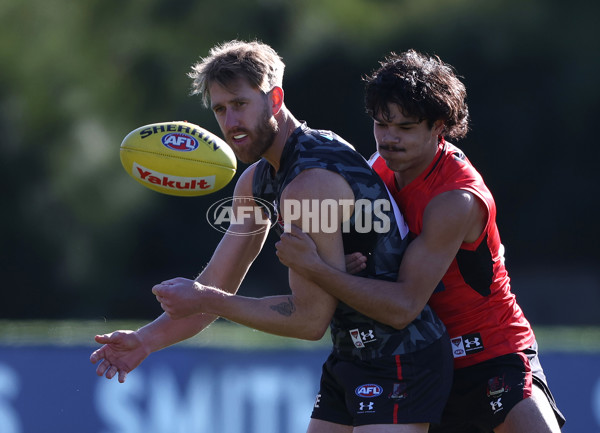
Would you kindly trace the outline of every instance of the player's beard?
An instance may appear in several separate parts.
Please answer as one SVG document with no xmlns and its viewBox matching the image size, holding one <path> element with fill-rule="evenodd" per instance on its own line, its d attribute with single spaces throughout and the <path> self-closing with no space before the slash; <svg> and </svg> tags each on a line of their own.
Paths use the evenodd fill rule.
<svg viewBox="0 0 600 433">
<path fill-rule="evenodd" d="M 251 141 L 243 146 L 239 146 L 232 142 L 229 143 L 237 158 L 244 163 L 251 164 L 259 160 L 264 155 L 274 142 L 276 136 L 279 130 L 277 122 L 270 112 L 269 108 L 265 107 L 262 118 L 254 129 L 246 132 Z"/>
</svg>

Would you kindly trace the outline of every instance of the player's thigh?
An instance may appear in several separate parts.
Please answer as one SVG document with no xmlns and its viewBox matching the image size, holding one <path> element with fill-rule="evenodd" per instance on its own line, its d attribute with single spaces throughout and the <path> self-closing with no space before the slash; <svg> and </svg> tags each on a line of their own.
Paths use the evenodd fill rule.
<svg viewBox="0 0 600 433">
<path fill-rule="evenodd" d="M 535 384 L 532 385 L 532 396 L 519 402 L 510 410 L 503 423 L 494 429 L 494 433 L 560 433 L 560 428 L 555 414 L 545 393 Z"/>
<path fill-rule="evenodd" d="M 310 421 L 307 431 L 307 433 L 353 433 L 353 426 L 339 424 L 313 418 Z"/>
<path fill-rule="evenodd" d="M 429 423 L 416 423 L 414 424 L 387 424 L 367 425 L 359 426 L 354 428 L 353 433 L 428 433 Z"/>
</svg>

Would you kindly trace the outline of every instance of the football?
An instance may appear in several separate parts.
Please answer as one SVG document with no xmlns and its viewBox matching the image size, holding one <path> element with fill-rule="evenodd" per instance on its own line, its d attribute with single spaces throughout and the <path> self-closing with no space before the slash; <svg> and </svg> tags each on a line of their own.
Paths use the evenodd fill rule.
<svg viewBox="0 0 600 433">
<path fill-rule="evenodd" d="M 173 121 L 145 125 L 130 132 L 123 140 L 120 147 L 120 160 L 127 173 L 140 183 L 150 189 L 165 194 L 179 196 L 200 196 L 214 193 L 227 185 L 236 173 L 237 165 L 236 157 L 227 143 L 216 135 L 197 125 L 184 121 Z"/>
</svg>

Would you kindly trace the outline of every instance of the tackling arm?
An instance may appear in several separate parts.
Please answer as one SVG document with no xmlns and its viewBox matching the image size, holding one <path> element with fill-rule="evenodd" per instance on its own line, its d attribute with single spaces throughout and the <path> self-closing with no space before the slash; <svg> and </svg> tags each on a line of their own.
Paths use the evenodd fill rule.
<svg viewBox="0 0 600 433">
<path fill-rule="evenodd" d="M 439 282 L 445 273 L 465 239 L 478 236 L 484 228 L 485 212 L 472 194 L 464 191 L 452 191 L 442 194 L 432 200 L 425 211 L 422 233 L 413 240 L 408 246 L 399 269 L 397 282 L 391 282 L 354 276 L 330 266 L 319 257 L 318 251 L 309 241 L 306 235 L 296 228 L 290 233 L 283 235 L 277 246 L 278 256 L 282 262 L 321 286 L 329 293 L 358 311 L 374 319 L 398 329 L 404 328 L 421 312 Z"/>
</svg>

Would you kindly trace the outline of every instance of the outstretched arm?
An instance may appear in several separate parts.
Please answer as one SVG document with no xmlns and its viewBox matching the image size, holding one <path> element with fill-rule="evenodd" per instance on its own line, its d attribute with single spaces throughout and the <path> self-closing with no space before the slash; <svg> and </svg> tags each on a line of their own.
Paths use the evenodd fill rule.
<svg viewBox="0 0 600 433">
<path fill-rule="evenodd" d="M 291 291 L 290 295 L 253 298 L 235 295 L 204 284 L 195 284 L 195 294 L 188 296 L 187 303 L 194 310 L 221 316 L 230 320 L 255 329 L 278 335 L 312 340 L 321 338 L 329 325 L 337 304 L 337 300 L 314 283 L 291 270 L 289 283 Z M 281 208 L 284 221 L 288 219 L 286 203 L 298 203 L 304 200 L 322 200 L 333 199 L 337 202 L 353 195 L 349 186 L 341 176 L 325 170 L 315 169 L 300 174 L 287 186 L 281 197 Z M 338 219 L 332 225 L 338 229 L 330 233 L 320 232 L 311 233 L 311 239 L 324 261 L 335 269 L 344 269 L 344 260 L 341 227 L 343 212 L 338 212 Z M 177 286 L 180 281 L 171 281 L 156 287 L 154 291 L 164 310 L 170 314 L 177 314 L 170 301 L 176 293 L 181 293 Z M 302 209 L 295 209 L 295 218 L 302 219 Z"/>
<path fill-rule="evenodd" d="M 90 356 L 91 363 L 100 362 L 96 370 L 99 376 L 105 375 L 109 379 L 118 374 L 119 381 L 123 382 L 127 374 L 139 365 L 151 353 L 191 337 L 197 334 L 215 320 L 217 316 L 187 309 L 184 303 L 180 320 L 175 320 L 165 314 L 136 331 L 120 331 L 96 336 L 95 341 L 103 345 Z M 244 223 L 232 228 L 232 232 L 224 235 L 207 266 L 196 279 L 198 283 L 217 286 L 226 292 L 235 293 L 238 289 L 249 268 L 261 249 L 267 234 L 268 225 L 261 231 L 255 220 L 248 218 Z M 234 197 L 252 197 L 251 182 L 253 174 L 252 166 L 241 175 L 234 192 Z M 193 291 L 195 280 L 183 279 L 186 292 Z M 245 204 L 245 200 L 234 200 L 234 213 L 239 203 Z M 250 236 L 241 236 L 236 232 L 256 233 Z"/>
</svg>

